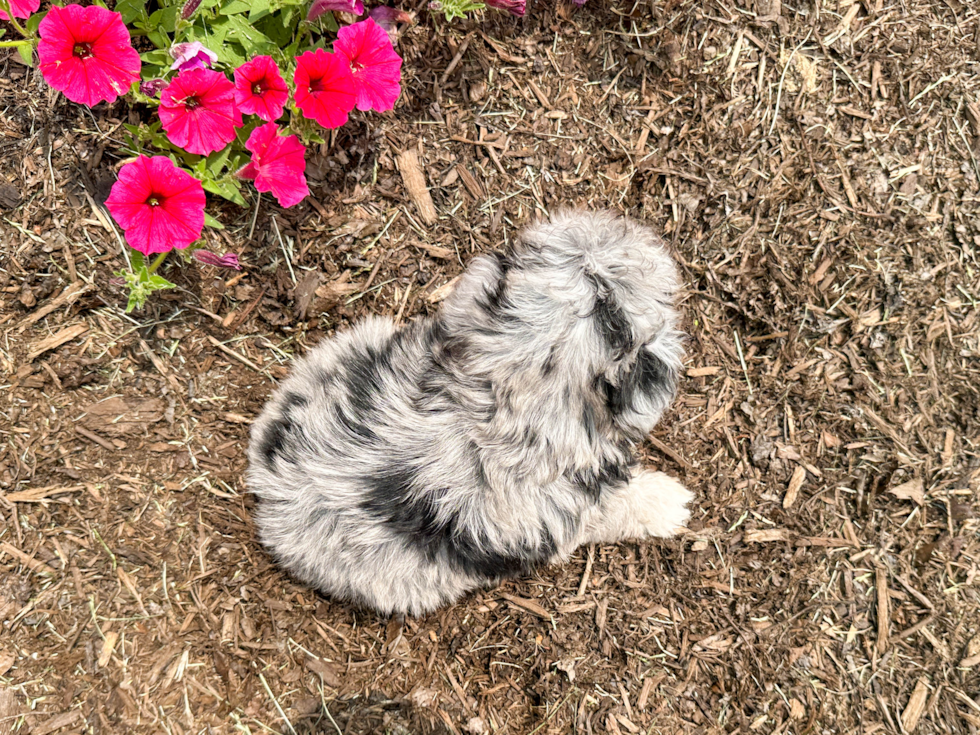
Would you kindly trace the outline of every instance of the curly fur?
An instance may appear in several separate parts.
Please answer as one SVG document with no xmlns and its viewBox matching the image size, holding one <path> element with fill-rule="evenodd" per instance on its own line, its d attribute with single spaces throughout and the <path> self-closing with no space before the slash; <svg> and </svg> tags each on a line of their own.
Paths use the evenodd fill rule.
<svg viewBox="0 0 980 735">
<path fill-rule="evenodd" d="M 670 476 L 637 468 L 633 447 L 652 429 L 674 396 L 683 352 L 672 301 L 679 277 L 660 240 L 649 229 L 613 215 L 568 212 L 526 231 L 508 252 L 476 257 L 436 315 L 398 329 L 389 318 L 371 318 L 319 345 L 297 363 L 252 428 L 247 482 L 259 501 L 255 517 L 262 541 L 284 568 L 319 591 L 387 613 L 424 614 L 470 591 L 568 556 L 581 544 L 671 534 L 687 520 L 691 494 Z"/>
</svg>

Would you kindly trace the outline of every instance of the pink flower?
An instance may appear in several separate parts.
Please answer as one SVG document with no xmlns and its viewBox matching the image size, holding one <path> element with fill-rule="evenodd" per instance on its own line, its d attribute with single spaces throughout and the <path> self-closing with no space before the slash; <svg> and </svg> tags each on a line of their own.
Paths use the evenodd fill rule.
<svg viewBox="0 0 980 735">
<path fill-rule="evenodd" d="M 256 189 L 261 192 L 271 192 L 282 207 L 290 207 L 302 201 L 309 193 L 305 175 L 305 148 L 294 135 L 279 136 L 276 123 L 268 123 L 255 129 L 251 134 L 245 147 L 254 154 L 252 160 L 236 174 L 241 178 L 254 179 Z"/>
<path fill-rule="evenodd" d="M 123 166 L 106 202 L 110 212 L 123 229 L 128 243 L 135 249 L 145 254 L 167 252 L 174 248 L 183 249 L 199 238 L 204 224 L 205 195 L 200 181 L 176 167 L 170 159 L 164 156 L 147 157 L 141 156 L 134 161 Z"/>
<path fill-rule="evenodd" d="M 9 0 L 12 13 L 17 18 L 26 19 L 40 7 L 40 0 Z M 9 16 L 4 11 L 0 10 L 0 20 L 9 20 Z"/>
<path fill-rule="evenodd" d="M 171 142 L 191 153 L 205 155 L 222 148 L 235 138 L 235 129 L 242 126 L 242 116 L 235 103 L 235 89 L 225 75 L 215 71 L 203 69 L 180 72 L 161 94 L 159 114 L 164 129 Z"/>
<path fill-rule="evenodd" d="M 41 39 L 38 46 L 41 73 L 50 86 L 62 92 L 71 100 L 91 107 L 102 101 L 113 102 L 139 80 L 141 65 L 140 57 L 131 45 L 129 32 L 123 22 L 120 14 L 95 5 L 89 6 L 69 5 L 64 7 L 52 6 L 39 26 Z"/>
<path fill-rule="evenodd" d="M 332 129 L 344 125 L 347 121 L 349 112 L 353 109 L 355 101 L 355 86 L 349 63 L 344 56 L 319 49 L 315 51 L 308 51 L 297 58 L 297 66 L 294 78 L 296 104 L 305 117 L 316 120 L 324 128 Z"/>
<path fill-rule="evenodd" d="M 526 0 L 484 0 L 487 6 L 506 11 L 517 17 L 521 17 L 525 14 L 526 6 Z"/>
<path fill-rule="evenodd" d="M 359 16 L 364 13 L 364 6 L 362 0 L 314 0 L 308 12 L 307 21 L 311 22 L 315 20 L 326 12 L 331 11 L 350 13 Z"/>
<path fill-rule="evenodd" d="M 170 70 L 189 71 L 195 69 L 201 69 L 208 68 L 217 61 L 217 54 L 203 46 L 200 42 L 195 42 L 173 44 L 168 53 L 176 60 Z"/>
<path fill-rule="evenodd" d="M 269 56 L 257 56 L 234 71 L 235 85 L 235 100 L 241 112 L 256 115 L 267 122 L 272 122 L 281 116 L 288 97 L 288 89 L 274 60 Z"/>
<path fill-rule="evenodd" d="M 402 10 L 387 6 L 381 6 L 373 7 L 368 15 L 386 31 L 388 35 L 393 47 L 397 45 L 399 34 L 398 23 L 411 23 L 413 20 L 413 16 Z"/>
<path fill-rule="evenodd" d="M 192 257 L 202 263 L 212 266 L 237 270 L 242 270 L 237 254 L 231 252 L 221 256 L 206 250 L 198 249 L 191 253 Z"/>
<path fill-rule="evenodd" d="M 334 47 L 335 51 L 347 59 L 352 71 L 356 93 L 356 105 L 359 110 L 386 111 L 392 109 L 400 94 L 401 65 L 403 60 L 395 51 L 386 31 L 372 18 L 340 28 Z"/>
</svg>

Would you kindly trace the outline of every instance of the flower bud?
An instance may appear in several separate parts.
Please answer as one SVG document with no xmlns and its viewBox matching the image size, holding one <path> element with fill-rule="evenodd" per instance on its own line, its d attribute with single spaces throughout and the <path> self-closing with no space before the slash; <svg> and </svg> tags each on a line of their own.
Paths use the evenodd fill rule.
<svg viewBox="0 0 980 735">
<path fill-rule="evenodd" d="M 181 18 L 185 20 L 189 19 L 199 7 L 202 1 L 203 0 L 187 0 L 181 11 Z"/>
<path fill-rule="evenodd" d="M 220 255 L 201 249 L 193 251 L 191 255 L 196 260 L 204 264 L 222 268 L 241 270 L 237 254 L 233 253 L 228 253 L 224 255 Z"/>
</svg>

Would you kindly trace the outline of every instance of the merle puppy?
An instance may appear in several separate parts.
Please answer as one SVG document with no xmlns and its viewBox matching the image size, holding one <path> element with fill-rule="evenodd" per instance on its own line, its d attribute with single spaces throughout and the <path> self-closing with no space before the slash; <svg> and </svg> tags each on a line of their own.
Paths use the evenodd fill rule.
<svg viewBox="0 0 980 735">
<path fill-rule="evenodd" d="M 252 427 L 247 483 L 259 500 L 255 517 L 263 542 L 283 567 L 318 590 L 390 614 L 422 615 L 475 589 L 569 556 L 580 544 L 673 534 L 686 522 L 692 494 L 673 478 L 638 467 L 632 449 L 654 426 L 674 396 L 683 346 L 672 301 L 679 278 L 660 240 L 647 228 L 610 214 L 569 212 L 526 230 L 508 252 L 476 257 L 435 316 L 398 329 L 389 318 L 371 318 L 323 343 L 299 361 Z"/>
</svg>

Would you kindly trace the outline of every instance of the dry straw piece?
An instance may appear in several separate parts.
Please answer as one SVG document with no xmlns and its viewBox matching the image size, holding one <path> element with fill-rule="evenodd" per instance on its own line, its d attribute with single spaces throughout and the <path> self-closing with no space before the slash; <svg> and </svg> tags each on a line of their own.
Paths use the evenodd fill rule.
<svg viewBox="0 0 980 735">
<path fill-rule="evenodd" d="M 804 483 L 806 476 L 806 471 L 803 467 L 798 465 L 795 469 L 789 483 L 787 491 L 783 501 L 783 508 L 788 509 L 794 504 L 798 497 L 800 489 Z"/>
<path fill-rule="evenodd" d="M 431 225 L 437 221 L 438 217 L 433 201 L 427 187 L 424 173 L 421 166 L 417 152 L 413 149 L 408 149 L 396 157 L 396 164 L 404 182 L 406 190 L 426 224 Z"/>
<path fill-rule="evenodd" d="M 925 710 L 927 698 L 929 691 L 928 680 L 924 677 L 920 677 L 906 707 L 901 716 L 901 723 L 903 730 L 907 733 L 911 733 L 915 730 Z"/>
</svg>

